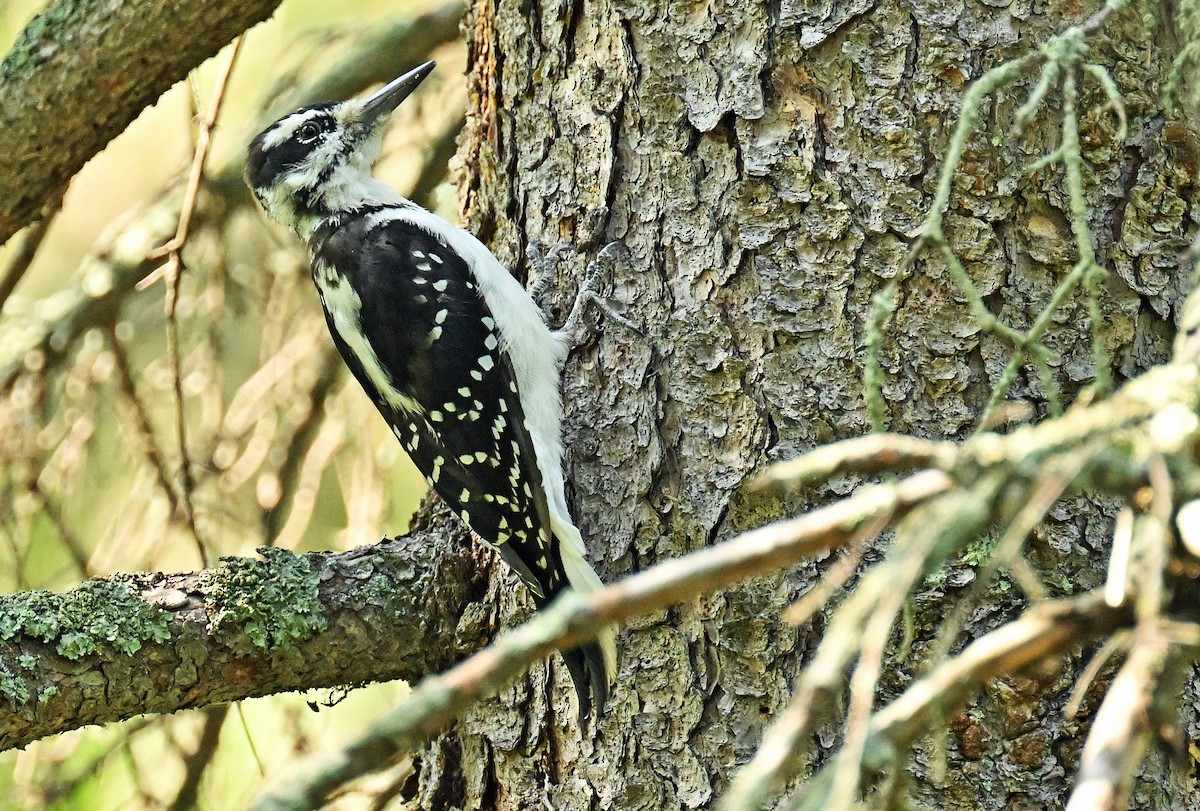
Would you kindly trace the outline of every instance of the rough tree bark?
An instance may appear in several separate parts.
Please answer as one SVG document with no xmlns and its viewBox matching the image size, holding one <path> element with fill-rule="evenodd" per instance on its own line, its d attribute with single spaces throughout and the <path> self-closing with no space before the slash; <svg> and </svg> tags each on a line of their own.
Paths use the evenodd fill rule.
<svg viewBox="0 0 1200 811">
<path fill-rule="evenodd" d="M 526 240 L 572 240 L 585 256 L 618 239 L 628 254 L 615 268 L 614 296 L 648 332 L 644 339 L 613 326 L 573 354 L 567 371 L 568 465 L 576 512 L 602 576 L 610 580 L 850 488 L 845 480 L 785 503 L 740 494 L 739 487 L 763 463 L 870 430 L 863 394 L 864 329 L 872 297 L 895 274 L 930 201 L 943 152 L 966 84 L 1002 60 L 1021 55 L 1094 8 L 969 2 L 675 3 L 658 0 L 600 0 L 585 4 L 476 0 L 470 11 L 472 107 L 462 147 L 465 218 L 502 258 L 518 267 Z M 786 626 L 779 613 L 821 575 L 816 561 L 647 619 L 621 633 L 620 678 L 596 739 L 580 741 L 564 710 L 550 711 L 543 670 L 468 715 L 420 756 L 422 808 L 689 809 L 709 806 L 755 747 L 822 628 Z M 1158 91 L 1178 44 L 1168 24 L 1152 31 L 1136 11 L 1113 17 L 1088 54 L 1115 76 L 1131 118 L 1127 141 L 1115 145 L 1116 124 L 1099 86 L 1085 82 L 1081 107 L 1088 196 L 1101 262 L 1110 272 L 1102 290 L 1103 339 L 1118 382 L 1165 358 L 1184 279 L 1177 262 L 1197 215 L 1195 134 L 1163 110 Z M 1035 77 L 987 103 L 958 174 L 946 232 L 992 311 L 1007 323 L 1025 329 L 1076 258 L 1059 174 L 1020 170 L 1056 145 L 1055 107 L 1017 136 L 1008 130 Z M 1069 667 L 1059 674 L 1005 680 L 950 722 L 946 785 L 934 786 L 927 777 L 938 748 L 927 743 L 914 757 L 919 797 L 942 809 L 1062 807 L 1084 735 L 1060 713 L 1072 680 Z M 1011 347 L 982 331 L 940 260 L 926 257 L 899 285 L 898 306 L 882 350 L 890 429 L 957 439 L 971 432 L 1011 354 Z M 1030 551 L 1054 593 L 1068 593 L 1101 583 L 1110 518 L 1103 499 L 1079 497 L 1056 509 Z M 1048 332 L 1053 376 L 1067 402 L 1095 377 L 1086 306 L 1069 302 Z M 1200 808 L 1191 784 L 1153 755 L 1134 794 L 1133 807 Z M 973 569 L 961 561 L 914 601 L 917 654 Z M 976 637 L 1016 611 L 1011 594 L 970 617 L 964 634 Z M 1045 414 L 1048 393 L 1028 368 L 1007 396 Z M 896 691 L 916 665 L 892 662 L 885 689 Z M 564 676 L 554 673 L 555 709 L 569 706 Z M 819 740 L 832 745 L 839 730 L 827 727 Z"/>
</svg>

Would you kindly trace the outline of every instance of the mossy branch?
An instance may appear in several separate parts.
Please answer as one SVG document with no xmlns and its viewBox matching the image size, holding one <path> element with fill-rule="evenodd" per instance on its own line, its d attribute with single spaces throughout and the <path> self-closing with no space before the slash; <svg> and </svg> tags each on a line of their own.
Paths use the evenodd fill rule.
<svg viewBox="0 0 1200 811">
<path fill-rule="evenodd" d="M 183 176 L 168 181 L 158 196 L 102 237 L 82 263 L 76 289 L 59 295 L 53 311 L 63 314 L 22 338 L 20 351 L 7 351 L 0 355 L 0 391 L 9 389 L 25 368 L 24 363 L 32 354 L 38 355 L 39 373 L 50 374 L 72 353 L 77 338 L 89 329 L 109 327 L 118 321 L 122 306 L 136 288 L 161 262 L 150 255 L 175 235 L 182 207 Z M 454 0 L 418 18 L 405 17 L 379 25 L 325 73 L 278 94 L 256 120 L 247 123 L 235 137 L 244 144 L 283 110 L 327 99 L 347 97 L 375 83 L 386 81 L 427 59 L 432 50 L 456 38 L 464 6 L 460 0 Z M 213 169 L 203 188 L 221 198 L 217 210 L 227 212 L 252 202 L 242 179 L 242 151 L 231 162 Z"/>
<path fill-rule="evenodd" d="M 302 556 L 264 547 L 262 560 L 227 558 L 220 567 L 189 574 L 137 574 L 90 581 L 68 593 L 28 592 L 0 596 L 0 749 L 16 748 L 42 737 L 91 724 L 109 723 L 146 713 L 165 713 L 278 692 L 398 679 L 414 679 L 446 668 L 481 642 L 485 629 L 459 627 L 476 595 L 483 593 L 488 569 L 457 533 L 426 531 L 344 553 L 315 553 Z"/>
</svg>

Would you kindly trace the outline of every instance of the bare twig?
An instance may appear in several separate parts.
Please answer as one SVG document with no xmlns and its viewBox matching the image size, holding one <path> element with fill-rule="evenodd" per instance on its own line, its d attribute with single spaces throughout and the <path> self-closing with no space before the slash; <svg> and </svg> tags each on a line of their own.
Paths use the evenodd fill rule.
<svg viewBox="0 0 1200 811">
<path fill-rule="evenodd" d="M 39 500 L 44 512 L 54 526 L 59 539 L 67 551 L 80 576 L 86 578 L 92 575 L 88 551 L 84 544 L 68 523 L 60 505 L 47 493 L 41 488 L 35 479 L 33 483 L 34 493 Z"/>
<path fill-rule="evenodd" d="M 42 215 L 29 226 L 19 249 L 10 261 L 7 269 L 0 283 L 0 312 L 2 312 L 6 303 L 31 266 L 43 241 L 61 206 L 61 198 L 43 211 Z"/>
<path fill-rule="evenodd" d="M 786 622 L 796 625 L 804 624 L 832 598 L 835 593 L 845 585 L 854 574 L 864 554 L 869 547 L 869 542 L 877 537 L 886 526 L 886 517 L 882 517 L 863 525 L 859 532 L 844 545 L 842 557 L 830 567 L 813 586 L 810 590 L 796 600 L 782 613 L 781 618 Z"/>
<path fill-rule="evenodd" d="M 860 645 L 859 660 L 850 682 L 850 699 L 846 723 L 846 731 L 834 774 L 831 795 L 826 806 L 831 811 L 852 811 L 858 799 L 862 761 L 868 736 L 875 692 L 882 669 L 886 645 L 896 617 L 908 593 L 908 589 L 896 588 L 884 595 L 865 625 Z"/>
<path fill-rule="evenodd" d="M 194 151 L 175 235 L 171 240 L 148 255 L 148 259 L 170 258 L 168 262 L 140 282 L 137 288 L 142 291 L 161 278 L 172 279 L 182 268 L 180 253 L 186 245 L 200 187 L 204 177 L 213 130 L 218 122 L 227 87 L 242 44 L 242 38 L 238 37 L 231 44 L 228 55 L 222 66 L 207 106 L 201 104 L 198 87 L 193 83 L 193 102 L 197 127 Z"/>
<path fill-rule="evenodd" d="M 138 392 L 128 355 L 118 336 L 115 328 L 109 327 L 105 332 L 113 354 L 118 386 L 121 392 L 130 403 L 137 440 L 143 455 L 155 474 L 156 480 L 171 505 L 172 516 L 176 515 L 180 508 L 175 490 L 171 483 L 171 478 L 163 451 L 159 445 L 157 437 L 144 402 Z"/>
<path fill-rule="evenodd" d="M 1128 610 L 1107 607 L 1098 593 L 1094 592 L 1063 600 L 1038 603 L 1016 620 L 982 637 L 957 655 L 914 684 L 888 706 L 876 712 L 871 722 L 862 760 L 864 775 L 877 773 L 885 768 L 902 769 L 902 757 L 914 740 L 927 732 L 932 722 L 947 716 L 966 701 L 981 685 L 1003 674 L 1014 673 L 1031 664 L 1062 653 L 1112 630 L 1130 619 Z M 819 771 L 787 808 L 808 811 L 823 809 L 838 760 Z"/>
<path fill-rule="evenodd" d="M 897 472 L 917 468 L 948 469 L 954 460 L 957 448 L 953 443 L 928 440 L 905 435 L 877 433 L 846 440 L 817 448 L 795 459 L 774 464 L 754 480 L 752 486 L 758 488 L 777 486 L 793 489 L 812 482 L 824 481 L 834 476 L 849 473 Z"/>
<path fill-rule="evenodd" d="M 1129 646 L 1129 631 L 1118 631 L 1110 636 L 1092 658 L 1076 680 L 1069 698 L 1063 709 L 1063 718 L 1074 719 L 1077 715 L 1088 690 L 1095 681 L 1101 671 L 1112 657 L 1127 650 Z M 1106 604 L 1111 606 L 1107 599 Z"/>
<path fill-rule="evenodd" d="M 1097 448 L 1088 447 L 1061 460 L 1056 459 L 1048 463 L 1030 489 L 1029 497 L 1008 524 L 988 559 L 981 569 L 968 594 L 963 597 L 948 618 L 942 623 L 930 659 L 935 662 L 948 654 L 967 615 L 976 605 L 1002 566 L 1008 568 L 1021 583 L 1029 598 L 1034 600 L 1046 598 L 1045 589 L 1030 573 L 1026 574 L 1020 565 L 1025 562 L 1021 554 L 1025 541 L 1053 506 L 1084 471 L 1093 458 Z"/>
<path fill-rule="evenodd" d="M 811 663 L 802 671 L 791 702 L 769 728 L 757 753 L 739 772 L 719 807 L 724 811 L 746 811 L 762 808 L 799 766 L 803 743 L 815 724 L 829 711 L 842 683 L 847 668 L 860 651 L 859 638 L 863 626 L 871 615 L 899 592 L 902 598 L 923 573 L 933 568 L 990 519 L 992 505 L 1001 487 L 1001 478 L 989 473 L 968 489 L 954 489 L 908 516 L 899 532 L 896 547 L 886 561 L 873 568 L 831 618 L 828 629 Z M 929 471 L 910 478 L 930 475 Z"/>
<path fill-rule="evenodd" d="M 186 811 L 195 808 L 200 782 L 216 754 L 221 731 L 227 717 L 230 704 L 222 704 L 207 708 L 203 713 L 203 724 L 200 738 L 195 750 L 185 757 L 185 776 L 173 802 L 168 806 L 167 811 Z"/>
<path fill-rule="evenodd" d="M 292 513 L 297 509 L 306 509 L 299 502 L 304 492 L 304 477 L 301 472 L 307 463 L 309 453 L 316 445 L 324 423 L 326 405 L 346 375 L 346 367 L 338 356 L 327 347 L 317 377 L 308 393 L 309 401 L 308 414 L 295 426 L 286 442 L 287 454 L 276 475 L 282 488 L 279 500 L 274 508 L 263 513 L 265 542 L 272 546 L 278 545 L 283 529 L 292 518 Z M 296 520 L 294 535 L 299 536 L 308 522 Z"/>
<path fill-rule="evenodd" d="M 1067 805 L 1067 811 L 1117 811 L 1126 807 L 1131 778 L 1148 742 L 1151 729 L 1152 704 L 1156 683 L 1165 666 L 1169 651 L 1169 642 L 1153 625 L 1144 625 L 1135 632 L 1128 657 L 1109 688 L 1095 719 L 1085 745 L 1076 786 Z"/>
<path fill-rule="evenodd" d="M 178 481 L 178 501 L 204 567 L 210 566 L 210 556 L 197 524 L 194 500 L 195 483 L 192 473 L 185 412 L 177 309 L 184 266 L 181 252 L 186 245 L 211 142 L 211 134 L 219 117 L 226 88 L 243 41 L 240 36 L 233 42 L 216 83 L 207 111 L 203 107 L 193 84 L 195 110 L 198 130 L 191 168 L 175 235 L 170 241 L 149 255 L 148 260 L 167 256 L 167 261 L 138 285 L 143 290 L 160 277 L 166 280 L 165 310 L 167 331 L 168 354 L 172 371 L 174 410 L 179 458 Z"/>
</svg>

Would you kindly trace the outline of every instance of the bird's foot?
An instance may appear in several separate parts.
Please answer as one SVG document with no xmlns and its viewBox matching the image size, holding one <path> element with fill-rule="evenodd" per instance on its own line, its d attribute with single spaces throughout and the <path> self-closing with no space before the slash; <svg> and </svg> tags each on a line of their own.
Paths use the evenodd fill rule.
<svg viewBox="0 0 1200 811">
<path fill-rule="evenodd" d="M 593 307 L 609 319 L 640 336 L 644 334 L 643 330 L 599 292 L 606 281 L 611 281 L 613 267 L 625 248 L 620 242 L 611 242 L 588 264 L 584 280 L 567 317 L 557 332 L 566 337 L 568 347 L 580 346 L 589 336 L 590 329 L 584 318 L 587 308 Z"/>
<path fill-rule="evenodd" d="M 559 265 L 564 257 L 574 253 L 574 244 L 569 242 L 559 242 L 546 251 L 543 244 L 537 241 L 532 241 L 526 246 L 529 265 L 529 282 L 527 290 L 532 299 L 543 307 L 541 300 L 550 288 L 557 275 Z"/>
</svg>

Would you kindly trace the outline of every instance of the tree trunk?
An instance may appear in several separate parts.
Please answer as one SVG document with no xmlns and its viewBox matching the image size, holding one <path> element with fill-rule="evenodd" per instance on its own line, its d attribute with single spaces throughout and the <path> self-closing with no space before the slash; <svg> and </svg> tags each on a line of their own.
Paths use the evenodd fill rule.
<svg viewBox="0 0 1200 811">
<path fill-rule="evenodd" d="M 896 274 L 929 206 L 965 87 L 992 66 L 1032 50 L 1074 21 L 1075 5 L 1035 12 L 1028 4 L 942 3 L 681 3 L 625 0 L 573 4 L 477 0 L 470 11 L 472 106 L 462 144 L 464 218 L 510 267 L 523 268 L 526 241 L 572 241 L 581 253 L 554 289 L 563 308 L 587 260 L 612 240 L 624 244 L 611 295 L 647 333 L 643 338 L 601 318 L 601 334 L 572 354 L 565 377 L 567 463 L 577 517 L 602 577 L 611 580 L 849 490 L 855 481 L 839 480 L 787 502 L 739 492 L 748 477 L 768 462 L 871 429 L 863 393 L 864 336 L 873 298 Z M 568 683 L 557 659 L 544 670 L 471 713 L 421 754 L 421 803 L 428 809 L 691 809 L 711 806 L 789 697 L 792 681 L 821 634 L 822 619 L 796 629 L 780 619 L 783 608 L 818 581 L 825 564 L 815 561 L 643 620 L 620 634 L 620 677 L 595 739 L 576 733 Z M 1160 89 L 1177 47 L 1170 30 L 1150 31 L 1136 12 L 1112 16 L 1087 54 L 1115 76 L 1131 120 L 1124 144 L 1099 83 L 1085 79 L 1080 103 L 1087 195 L 1100 264 L 1110 271 L 1101 289 L 1103 347 L 1117 382 L 1165 358 L 1184 281 L 1177 259 L 1196 216 L 1196 137 L 1162 109 Z M 1005 323 L 1025 330 L 1077 259 L 1060 170 L 1022 171 L 1057 144 L 1061 109 L 1055 93 L 1023 133 L 1010 134 L 1013 118 L 1037 80 L 1036 74 L 988 99 L 959 169 L 945 230 L 991 311 Z M 1081 658 L 1062 671 L 999 682 L 948 724 L 945 785 L 931 778 L 942 742 L 926 740 L 912 758 L 918 798 L 944 809 L 1061 808 L 1085 734 L 1061 712 Z M 941 259 L 928 255 L 903 277 L 881 352 L 889 429 L 934 437 L 963 438 L 976 426 L 1014 349 L 982 328 Z M 1060 505 L 1029 551 L 1053 594 L 1071 593 L 1101 583 L 1111 519 L 1099 497 Z M 1088 311 L 1082 296 L 1063 305 L 1046 334 L 1052 379 L 1064 404 L 1096 377 Z M 918 655 L 974 573 L 969 561 L 957 561 L 912 602 Z M 1150 757 L 1132 807 L 1200 808 L 1191 780 L 1169 777 L 1164 758 Z M 1051 394 L 1028 363 L 1004 398 L 1046 414 Z M 1020 600 L 997 589 L 988 610 L 973 613 L 962 634 L 969 640 L 1016 613 Z M 888 662 L 884 690 L 894 694 L 919 667 L 920 655 Z M 529 608 L 506 596 L 503 624 Z M 831 725 L 817 739 L 827 752 L 841 732 Z"/>
</svg>

